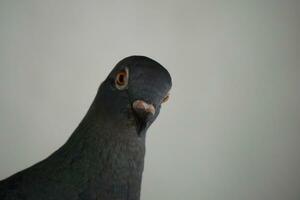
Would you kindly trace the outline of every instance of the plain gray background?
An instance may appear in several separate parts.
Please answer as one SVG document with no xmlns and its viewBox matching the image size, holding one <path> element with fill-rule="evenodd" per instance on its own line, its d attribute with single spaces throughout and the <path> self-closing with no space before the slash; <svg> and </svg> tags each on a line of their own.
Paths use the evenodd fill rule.
<svg viewBox="0 0 300 200">
<path fill-rule="evenodd" d="M 4 178 L 45 158 L 64 143 L 83 117 L 94 97 L 99 85 L 118 61 L 127 56 L 135 54 L 145 55 L 155 59 L 169 70 L 173 78 L 173 87 L 169 102 L 163 105 L 159 118 L 148 131 L 146 160 L 142 190 L 142 200 L 177 200 L 188 199 L 221 200 L 300 200 L 300 68 L 299 55 L 300 4 L 297 0 L 199 1 L 86 1 L 0 0 L 0 179 Z"/>
</svg>

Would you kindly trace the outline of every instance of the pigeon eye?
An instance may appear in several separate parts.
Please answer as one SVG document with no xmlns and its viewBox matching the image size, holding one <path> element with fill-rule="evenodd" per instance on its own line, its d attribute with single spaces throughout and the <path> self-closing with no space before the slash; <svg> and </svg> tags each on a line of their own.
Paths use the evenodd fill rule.
<svg viewBox="0 0 300 200">
<path fill-rule="evenodd" d="M 115 82 L 116 86 L 119 90 L 122 90 L 126 88 L 128 83 L 128 71 L 126 68 L 126 70 L 119 72 L 116 76 Z"/>
<path fill-rule="evenodd" d="M 170 97 L 170 94 L 167 94 L 162 101 L 162 103 L 164 103 L 168 101 Z"/>
</svg>

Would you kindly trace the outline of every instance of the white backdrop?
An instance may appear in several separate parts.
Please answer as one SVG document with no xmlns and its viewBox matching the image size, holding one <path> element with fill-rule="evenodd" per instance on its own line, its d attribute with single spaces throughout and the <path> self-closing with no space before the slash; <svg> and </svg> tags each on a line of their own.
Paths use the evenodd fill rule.
<svg viewBox="0 0 300 200">
<path fill-rule="evenodd" d="M 159 118 L 148 131 L 146 160 L 142 190 L 142 200 L 181 200 L 185 199 L 224 200 L 300 200 L 300 73 L 299 50 L 300 8 L 299 1 L 288 0 L 208 1 L 118 1 L 114 0 L 100 1 L 0 0 L 0 180 L 41 160 L 61 146 L 76 127 L 91 103 L 98 87 L 115 64 L 124 57 L 135 54 L 145 55 L 155 59 L 169 70 L 173 78 L 173 87 L 169 102 L 163 106 Z"/>
</svg>

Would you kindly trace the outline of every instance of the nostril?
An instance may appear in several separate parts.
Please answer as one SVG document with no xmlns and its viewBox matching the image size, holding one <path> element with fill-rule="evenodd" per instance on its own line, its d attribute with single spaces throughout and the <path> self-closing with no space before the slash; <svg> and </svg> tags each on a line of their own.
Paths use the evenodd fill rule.
<svg viewBox="0 0 300 200">
<path fill-rule="evenodd" d="M 153 116 L 155 113 L 155 107 L 151 104 L 149 104 L 142 100 L 137 100 L 133 102 L 133 106 L 132 104 L 134 110 L 138 112 L 149 113 L 151 113 Z"/>
</svg>

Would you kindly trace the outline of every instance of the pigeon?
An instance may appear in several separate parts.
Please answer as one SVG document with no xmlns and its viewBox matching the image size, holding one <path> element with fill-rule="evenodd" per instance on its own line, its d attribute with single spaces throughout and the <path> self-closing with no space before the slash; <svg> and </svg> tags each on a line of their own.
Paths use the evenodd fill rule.
<svg viewBox="0 0 300 200">
<path fill-rule="evenodd" d="M 159 114 L 162 104 L 168 100 L 172 82 L 170 74 L 161 64 L 150 58 L 143 56 L 134 55 L 125 58 L 118 62 L 104 81 L 100 86 L 92 103 L 85 116 L 64 145 L 45 159 L 28 168 L 0 181 L 0 200 L 140 200 L 141 183 L 144 165 L 146 132 Z"/>
</svg>

